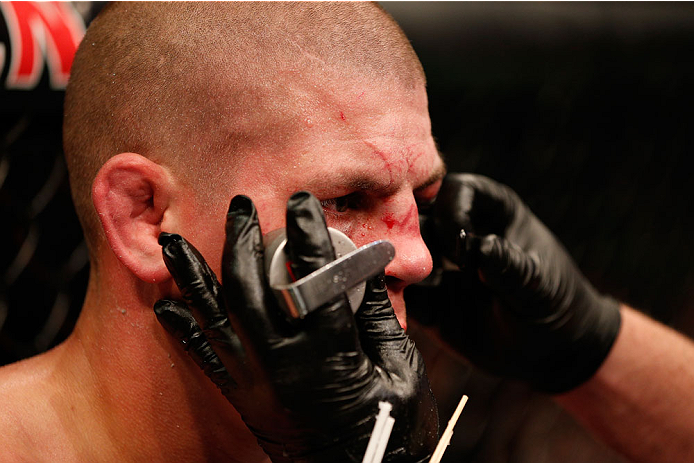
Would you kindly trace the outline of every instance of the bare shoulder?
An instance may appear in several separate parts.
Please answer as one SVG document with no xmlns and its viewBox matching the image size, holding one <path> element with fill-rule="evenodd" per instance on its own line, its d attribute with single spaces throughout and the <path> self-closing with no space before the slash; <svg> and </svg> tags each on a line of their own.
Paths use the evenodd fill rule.
<svg viewBox="0 0 694 463">
<path fill-rule="evenodd" d="M 14 462 L 29 461 L 45 461 L 67 456 L 66 439 L 62 438 L 61 433 L 59 393 L 56 388 L 55 376 L 53 373 L 51 356 L 45 354 L 0 368 L 0 448 L 2 448 L 2 461 Z"/>
</svg>

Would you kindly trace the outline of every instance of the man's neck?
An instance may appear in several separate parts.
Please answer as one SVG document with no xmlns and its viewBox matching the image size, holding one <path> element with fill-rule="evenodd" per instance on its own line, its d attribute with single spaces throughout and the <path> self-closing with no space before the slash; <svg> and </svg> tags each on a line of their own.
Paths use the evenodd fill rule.
<svg viewBox="0 0 694 463">
<path fill-rule="evenodd" d="M 25 422 L 27 430 L 50 437 L 51 449 L 32 448 L 36 455 L 45 454 L 61 460 L 118 461 L 142 460 L 161 461 L 202 461 L 217 460 L 246 462 L 265 461 L 265 456 L 235 410 L 189 358 L 185 352 L 171 340 L 157 322 L 152 310 L 139 300 L 130 301 L 112 292 L 101 291 L 91 283 L 82 314 L 73 334 L 62 344 L 51 351 L 0 372 L 0 378 L 8 379 L 4 388 L 22 384 L 23 391 L 15 390 L 11 394 L 39 406 L 17 409 L 16 418 Z M 127 281 L 118 281 L 121 294 L 128 294 Z"/>
</svg>

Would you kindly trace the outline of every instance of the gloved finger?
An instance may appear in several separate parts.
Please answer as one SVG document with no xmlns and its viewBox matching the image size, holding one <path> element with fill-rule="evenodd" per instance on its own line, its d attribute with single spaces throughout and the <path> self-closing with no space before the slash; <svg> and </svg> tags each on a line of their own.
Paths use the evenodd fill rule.
<svg viewBox="0 0 694 463">
<path fill-rule="evenodd" d="M 226 238 L 222 261 L 222 271 L 225 297 L 232 323 L 242 340 L 247 340 L 257 347 L 269 346 L 283 338 L 281 331 L 287 327 L 273 295 L 268 291 L 264 268 L 264 247 L 256 208 L 250 198 L 238 194 L 231 200 L 226 225 Z"/>
<path fill-rule="evenodd" d="M 225 348 L 232 348 L 236 340 L 230 325 L 220 285 L 216 276 L 197 249 L 184 238 L 177 234 L 161 233 L 159 237 L 159 242 L 162 246 L 163 257 L 166 265 L 174 279 L 186 302 L 195 313 L 207 337 L 213 344 Z"/>
<path fill-rule="evenodd" d="M 418 406 L 414 408 L 408 400 L 392 402 L 395 412 L 404 415 L 411 414 L 412 420 L 396 423 L 394 430 L 396 435 L 407 435 L 415 442 L 429 442 L 423 446 L 434 447 L 438 436 L 438 412 L 434 401 L 430 400 L 427 407 L 421 407 L 430 398 L 426 393 L 429 387 L 424 361 L 414 342 L 407 335 L 398 322 L 387 292 L 385 275 L 381 274 L 368 281 L 363 302 L 354 317 L 357 325 L 362 349 L 370 359 L 377 373 L 389 376 L 393 383 L 401 386 L 400 393 L 404 396 L 417 397 Z M 394 454 L 401 451 L 393 449 Z M 413 383 L 419 386 L 412 388 Z"/>
<path fill-rule="evenodd" d="M 415 348 L 414 344 L 405 333 L 396 317 L 390 300 L 387 293 L 385 275 L 382 274 L 368 281 L 365 292 L 364 301 L 355 315 L 355 319 L 359 333 L 362 349 L 371 359 L 373 363 L 390 369 L 391 364 L 402 365 L 404 359 L 409 361 L 419 360 L 419 356 L 413 356 L 412 352 Z M 409 365 L 416 369 L 421 365 Z"/>
<path fill-rule="evenodd" d="M 170 335 L 175 338 L 198 366 L 225 395 L 237 386 L 235 382 L 211 346 L 189 309 L 180 302 L 168 300 L 158 300 L 154 306 L 154 311 L 159 322 Z"/>
<path fill-rule="evenodd" d="M 453 204 L 457 205 L 452 219 L 462 227 L 480 235 L 493 234 L 502 234 L 515 217 L 520 201 L 516 193 L 507 186 L 484 176 L 473 174 L 454 174 L 446 175 L 437 197 L 436 203 Z"/>
<path fill-rule="evenodd" d="M 320 203 L 314 196 L 307 192 L 297 192 L 288 200 L 286 228 L 287 234 L 287 244 L 285 248 L 295 277 L 300 279 L 336 259 L 335 254 Z M 302 321 L 301 329 L 311 334 L 316 342 L 322 342 L 339 351 L 354 350 L 358 344 L 354 320 L 346 294 L 341 296 L 308 314 Z"/>
<path fill-rule="evenodd" d="M 204 332 L 204 339 L 215 347 L 217 354 L 223 355 L 222 361 L 228 371 L 237 378 L 246 378 L 242 365 L 244 363 L 245 353 L 238 337 L 231 327 L 226 309 L 221 287 L 216 276 L 197 249 L 182 236 L 174 234 L 162 233 L 159 237 L 159 242 L 162 246 L 164 260 L 168 268 L 188 305 L 186 312 L 187 316 L 194 317 L 188 309 L 192 309 L 200 323 Z"/>
<path fill-rule="evenodd" d="M 335 255 L 331 240 L 329 235 L 320 203 L 314 196 L 307 192 L 302 191 L 292 195 L 287 204 L 287 251 L 294 276 L 299 279 L 322 267 L 335 259 Z"/>
<path fill-rule="evenodd" d="M 314 196 L 307 192 L 297 192 L 288 200 L 286 218 L 287 244 L 285 248 L 288 256 L 294 277 L 299 279 L 335 260 L 335 253 L 322 210 L 320 203 Z"/>
<path fill-rule="evenodd" d="M 469 243 L 465 246 L 468 255 L 472 254 L 470 261 L 475 262 L 482 280 L 489 287 L 511 308 L 524 318 L 537 319 L 555 311 L 551 305 L 553 300 L 557 300 L 558 292 L 568 290 L 557 284 L 550 272 L 544 272 L 536 255 L 524 252 L 520 247 L 496 235 L 489 235 L 481 237 L 468 233 L 466 239 Z"/>
<path fill-rule="evenodd" d="M 522 203 L 515 193 L 508 187 L 483 176 L 472 174 L 450 174 L 445 177 L 437 197 L 433 212 L 435 228 L 437 232 L 436 236 L 445 256 L 451 258 L 455 250 L 455 240 L 461 228 L 479 235 L 497 234 L 504 237 L 507 229 L 518 215 L 519 209 L 523 207 Z"/>
</svg>

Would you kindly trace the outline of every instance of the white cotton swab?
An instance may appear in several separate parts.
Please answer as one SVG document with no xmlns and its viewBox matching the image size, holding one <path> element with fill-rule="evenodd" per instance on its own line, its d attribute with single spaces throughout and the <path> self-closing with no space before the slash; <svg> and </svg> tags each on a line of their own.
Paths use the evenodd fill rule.
<svg viewBox="0 0 694 463">
<path fill-rule="evenodd" d="M 468 395 L 463 395 L 453 415 L 449 421 L 447 426 L 431 458 L 429 463 L 438 463 L 441 461 L 442 457 L 450 442 L 450 440 L 453 434 L 453 429 L 468 399 Z"/>
<path fill-rule="evenodd" d="M 395 420 L 390 414 L 392 408 L 392 404 L 385 402 L 379 402 L 379 411 L 376 420 L 362 463 L 381 463 Z"/>
<path fill-rule="evenodd" d="M 381 463 L 388 443 L 389 437 L 392 431 L 394 425 L 395 419 L 389 416 L 386 419 L 381 436 L 381 438 L 378 442 L 376 450 L 374 453 L 373 463 Z"/>
</svg>

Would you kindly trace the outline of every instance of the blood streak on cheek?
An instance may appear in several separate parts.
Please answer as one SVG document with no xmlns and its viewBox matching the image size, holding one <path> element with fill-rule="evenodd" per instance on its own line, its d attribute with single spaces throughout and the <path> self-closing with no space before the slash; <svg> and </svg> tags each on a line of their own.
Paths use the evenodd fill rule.
<svg viewBox="0 0 694 463">
<path fill-rule="evenodd" d="M 343 112 L 341 110 L 340 113 L 340 118 L 342 121 L 346 121 L 346 118 Z"/>
<path fill-rule="evenodd" d="M 418 216 L 417 208 L 414 204 L 401 219 L 396 218 L 393 213 L 385 213 L 381 218 L 382 221 L 390 231 L 396 225 L 404 231 L 411 233 L 416 233 L 419 229 L 419 225 L 418 220 L 415 220 Z"/>
</svg>

